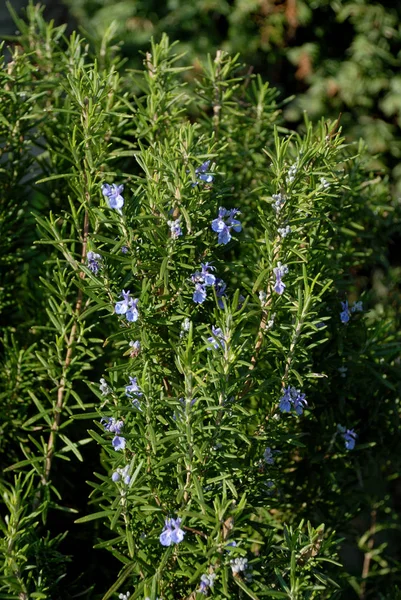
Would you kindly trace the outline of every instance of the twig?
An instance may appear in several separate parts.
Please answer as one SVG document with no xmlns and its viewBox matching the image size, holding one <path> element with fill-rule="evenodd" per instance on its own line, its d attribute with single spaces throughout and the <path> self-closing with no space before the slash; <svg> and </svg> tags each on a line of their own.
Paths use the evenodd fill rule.
<svg viewBox="0 0 401 600">
<path fill-rule="evenodd" d="M 365 553 L 362 571 L 362 578 L 363 580 L 361 586 L 360 597 L 359 595 L 360 600 L 365 600 L 366 596 L 366 580 L 369 574 L 371 560 L 372 558 L 372 551 L 374 544 L 374 538 L 376 531 L 376 522 L 377 514 L 376 510 L 372 510 L 371 516 L 370 538 L 367 544 L 369 551 Z"/>
</svg>

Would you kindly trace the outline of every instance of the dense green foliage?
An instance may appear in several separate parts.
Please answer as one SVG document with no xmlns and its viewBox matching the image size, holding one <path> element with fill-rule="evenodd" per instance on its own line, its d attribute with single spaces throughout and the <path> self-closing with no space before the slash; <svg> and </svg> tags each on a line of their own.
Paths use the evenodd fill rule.
<svg viewBox="0 0 401 600">
<path fill-rule="evenodd" d="M 366 0 L 285 0 L 281 2 L 265 0 L 170 0 L 164 3 L 154 0 L 65 0 L 77 22 L 93 35 L 102 35 L 109 25 L 111 10 L 118 36 L 123 42 L 123 51 L 133 65 L 139 66 L 137 50 L 145 50 L 152 35 L 158 38 L 165 31 L 173 40 L 180 40 L 179 51 L 187 52 L 187 58 L 197 70 L 199 58 L 220 48 L 231 53 L 240 53 L 243 60 L 280 90 L 284 97 L 297 96 L 285 111 L 286 119 L 294 126 L 303 121 L 302 113 L 305 109 L 314 120 L 321 117 L 336 119 L 342 113 L 343 132 L 352 140 L 364 138 L 372 158 L 371 168 L 388 168 L 400 194 L 401 190 L 400 148 L 401 90 L 400 70 L 401 66 L 401 8 L 398 3 L 382 1 L 373 3 Z"/>
<path fill-rule="evenodd" d="M 398 598 L 401 579 L 399 491 L 400 481 L 400 366 L 399 297 L 384 249 L 400 223 L 399 207 L 386 174 L 371 171 L 372 158 L 364 142 L 346 144 L 337 118 L 312 124 L 305 118 L 300 134 L 287 130 L 282 112 L 293 110 L 270 85 L 222 49 L 191 67 L 165 35 L 148 47 L 140 70 L 127 69 L 115 40 L 122 36 L 113 22 L 92 42 L 43 20 L 41 8 L 29 5 L 26 21 L 16 18 L 20 33 L 2 62 L 0 120 L 1 325 L 2 331 L 0 394 L 2 481 L 0 598 L 110 598 L 129 591 L 132 598 L 201 598 L 201 575 L 217 575 L 208 595 L 217 598 Z M 194 274 L 208 261 L 228 286 L 222 296 L 216 286 L 205 284 L 206 300 L 194 303 Z M 229 243 L 220 243 L 211 225 L 221 207 L 240 209 L 241 232 L 233 226 Z M 307 404 L 299 414 L 278 409 L 283 390 L 290 385 L 306 394 Z M 159 542 L 166 519 L 181 517 L 184 539 L 167 547 Z M 129 321 L 116 305 L 125 289 L 138 301 L 139 317 Z M 117 451 L 101 418 L 120 420 L 125 447 Z M 113 209 L 101 186 L 124 183 L 122 211 Z M 355 449 L 346 449 L 339 425 L 357 432 Z M 381 281 L 372 290 L 369 270 L 382 266 Z M 281 276 L 286 289 L 277 288 L 279 262 L 289 267 Z M 364 310 L 347 313 L 345 303 L 363 302 Z M 249 561 L 246 570 L 232 570 L 241 557 Z M 182 235 L 174 234 L 171 222 L 178 220 Z M 95 268 L 89 253 L 101 255 Z M 225 14 L 239 15 L 239 4 Z M 380 286 L 390 293 L 381 298 Z"/>
</svg>

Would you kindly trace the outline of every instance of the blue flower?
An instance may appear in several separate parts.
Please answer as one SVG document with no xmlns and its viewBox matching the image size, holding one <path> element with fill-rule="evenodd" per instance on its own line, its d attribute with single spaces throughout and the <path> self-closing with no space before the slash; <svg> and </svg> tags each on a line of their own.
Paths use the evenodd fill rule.
<svg viewBox="0 0 401 600">
<path fill-rule="evenodd" d="M 159 538 L 160 542 L 163 546 L 169 546 L 173 543 L 177 544 L 181 542 L 184 538 L 185 532 L 180 528 L 181 520 L 180 518 L 175 519 L 169 518 L 165 520 L 165 525 Z"/>
<path fill-rule="evenodd" d="M 207 286 L 211 286 L 215 284 L 216 278 L 212 273 L 209 273 L 209 270 L 215 270 L 215 267 L 211 266 L 211 264 L 207 262 L 208 263 L 201 263 L 201 269 L 202 267 L 201 276 L 203 277 L 204 283 Z"/>
<path fill-rule="evenodd" d="M 114 449 L 118 451 L 120 450 L 124 450 L 126 446 L 126 440 L 124 437 L 116 435 L 113 439 L 112 441 L 112 445 Z"/>
<path fill-rule="evenodd" d="M 102 192 L 104 196 L 108 198 L 110 208 L 118 210 L 121 214 L 121 209 L 124 204 L 124 199 L 121 194 L 124 188 L 123 184 L 119 185 L 113 184 L 110 185 L 106 183 L 102 185 Z"/>
<path fill-rule="evenodd" d="M 129 250 L 128 247 L 124 245 L 124 246 L 121 247 L 121 253 L 126 254 L 130 251 Z"/>
<path fill-rule="evenodd" d="M 203 182 L 208 183 L 212 183 L 214 179 L 214 177 L 211 173 L 207 173 L 208 170 L 210 165 L 211 160 L 207 160 L 198 167 L 195 169 L 195 173 L 198 177 L 196 181 L 192 183 L 192 187 L 194 187 L 199 184 L 197 183 Z"/>
<path fill-rule="evenodd" d="M 345 444 L 345 449 L 350 450 L 354 449 L 356 441 L 357 435 L 354 431 L 353 429 L 347 429 L 344 427 L 340 425 L 337 426 L 337 427 L 344 440 Z"/>
<path fill-rule="evenodd" d="M 224 308 L 224 304 L 222 300 L 222 298 L 226 295 L 225 291 L 227 287 L 226 283 L 220 278 L 216 278 L 214 287 L 215 287 L 216 294 L 218 301 L 218 306 L 222 309 Z"/>
<path fill-rule="evenodd" d="M 302 415 L 304 409 L 308 404 L 306 400 L 306 395 L 299 390 L 292 386 L 289 386 L 283 390 L 283 394 L 280 400 L 279 405 L 279 410 L 284 413 L 285 412 L 290 412 L 292 406 L 298 416 Z"/>
<path fill-rule="evenodd" d="M 354 302 L 354 303 L 351 309 L 351 312 L 363 312 L 363 305 L 362 301 L 357 301 L 359 302 Z"/>
<path fill-rule="evenodd" d="M 209 272 L 215 268 L 208 263 L 201 263 L 201 271 L 196 271 L 191 277 L 192 282 L 195 284 L 195 290 L 193 296 L 193 302 L 201 304 L 206 300 L 206 286 L 211 286 L 215 284 L 216 278 L 213 274 Z"/>
<path fill-rule="evenodd" d="M 273 269 L 276 279 L 276 281 L 273 289 L 277 294 L 282 295 L 286 286 L 282 281 L 282 277 L 288 273 L 288 268 L 286 265 L 282 265 L 281 262 L 278 262 L 277 265 L 278 266 Z"/>
<path fill-rule="evenodd" d="M 108 431 L 116 434 L 120 434 L 122 429 L 125 423 L 121 420 L 116 420 L 115 418 L 111 417 L 101 417 L 101 422 L 104 426 L 105 431 Z"/>
<path fill-rule="evenodd" d="M 263 456 L 266 463 L 270 465 L 272 465 L 274 464 L 274 460 L 272 451 L 270 447 L 267 447 L 264 452 Z"/>
<path fill-rule="evenodd" d="M 341 322 L 345 324 L 349 322 L 351 314 L 348 305 L 348 301 L 344 301 L 346 302 L 341 302 L 342 310 L 342 311 L 340 314 L 340 316 Z"/>
<path fill-rule="evenodd" d="M 206 291 L 205 287 L 201 284 L 197 283 L 196 285 L 195 283 L 195 290 L 193 296 L 193 301 L 196 303 L 201 304 L 205 301 L 206 297 Z"/>
<path fill-rule="evenodd" d="M 201 580 L 199 589 L 199 593 L 203 593 L 205 596 L 207 593 L 209 588 L 212 589 L 214 584 L 214 581 L 216 577 L 216 573 L 211 573 L 209 574 L 203 574 L 200 579 Z"/>
<path fill-rule="evenodd" d="M 180 220 L 179 218 L 173 221 L 168 221 L 167 224 L 169 225 L 170 229 L 171 236 L 173 239 L 177 239 L 178 237 L 182 235 L 182 232 L 180 224 Z"/>
<path fill-rule="evenodd" d="M 284 413 L 285 412 L 290 412 L 291 410 L 291 400 L 289 394 L 285 393 L 284 393 L 279 403 L 279 410 Z"/>
<path fill-rule="evenodd" d="M 208 350 L 211 350 L 212 348 L 217 349 L 222 348 L 224 351 L 226 343 L 224 335 L 221 329 L 221 328 L 216 327 L 212 326 L 212 336 L 208 338 L 208 342 L 212 343 L 210 344 L 212 345 L 208 347 Z"/>
<path fill-rule="evenodd" d="M 135 322 L 139 317 L 139 313 L 137 307 L 139 300 L 132 298 L 129 290 L 127 291 L 123 290 L 121 294 L 123 300 L 116 303 L 115 308 L 115 313 L 121 315 L 123 314 L 129 322 Z"/>
<path fill-rule="evenodd" d="M 231 228 L 236 232 L 240 232 L 242 230 L 242 226 L 239 220 L 235 219 L 235 215 L 240 214 L 240 211 L 236 209 L 225 209 L 224 207 L 220 207 L 218 213 L 218 217 L 213 220 L 211 226 L 212 230 L 218 233 L 218 244 L 227 244 L 231 239 Z"/>
<path fill-rule="evenodd" d="M 143 394 L 140 390 L 140 388 L 137 382 L 137 378 L 129 376 L 130 382 L 130 384 L 126 386 L 126 395 L 130 398 L 134 397 L 133 396 L 137 397 L 141 397 Z"/>
<path fill-rule="evenodd" d="M 87 256 L 88 267 L 96 276 L 99 271 L 101 267 L 100 260 L 101 262 L 101 255 L 96 253 L 92 251 L 88 251 Z"/>
</svg>

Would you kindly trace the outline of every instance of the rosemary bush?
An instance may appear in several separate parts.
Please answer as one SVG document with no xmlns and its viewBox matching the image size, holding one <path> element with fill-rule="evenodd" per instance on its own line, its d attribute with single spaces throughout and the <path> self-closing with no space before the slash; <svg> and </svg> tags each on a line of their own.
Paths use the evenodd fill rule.
<svg viewBox="0 0 401 600">
<path fill-rule="evenodd" d="M 151 44 L 140 71 L 124 69 L 111 24 L 102 39 L 89 41 L 43 19 L 41 8 L 29 4 L 26 21 L 14 16 L 20 33 L 2 70 L 1 135 L 2 319 L 2 493 L 0 598 L 9 598 L 237 598 L 395 598 L 401 574 L 398 564 L 399 516 L 392 506 L 394 487 L 399 481 L 399 335 L 394 307 L 379 307 L 356 273 L 378 262 L 384 240 L 399 224 L 399 209 L 391 197 L 387 179 L 367 171 L 365 144 L 346 146 L 338 121 L 305 122 L 305 135 L 287 132 L 277 92 L 242 65 L 239 58 L 218 50 L 192 78 L 167 36 Z"/>
</svg>

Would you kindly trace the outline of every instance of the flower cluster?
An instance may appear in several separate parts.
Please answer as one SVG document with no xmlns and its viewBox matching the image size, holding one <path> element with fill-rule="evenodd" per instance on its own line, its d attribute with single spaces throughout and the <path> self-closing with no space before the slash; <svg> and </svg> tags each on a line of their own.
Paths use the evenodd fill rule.
<svg viewBox="0 0 401 600">
<path fill-rule="evenodd" d="M 104 196 L 108 198 L 110 208 L 118 210 L 121 214 L 121 209 L 124 204 L 124 199 L 121 194 L 124 188 L 123 184 L 119 185 L 114 184 L 110 185 L 106 183 L 102 185 L 102 192 Z"/>
<path fill-rule="evenodd" d="M 216 579 L 216 575 L 215 573 L 212 573 L 208 574 L 203 574 L 200 579 L 200 586 L 198 592 L 204 594 L 205 596 L 208 592 L 208 590 L 213 588 L 215 577 Z"/>
<path fill-rule="evenodd" d="M 290 412 L 292 407 L 293 407 L 297 415 L 302 415 L 304 408 L 308 406 L 308 404 L 305 398 L 305 394 L 300 392 L 301 391 L 292 386 L 289 386 L 283 390 L 283 394 L 280 400 L 279 406 L 280 412 Z"/>
<path fill-rule="evenodd" d="M 172 221 L 168 221 L 167 223 L 170 228 L 170 232 L 171 236 L 172 239 L 176 239 L 183 234 L 182 233 L 182 232 L 180 224 L 180 220 L 179 218 L 177 219 Z"/>
<path fill-rule="evenodd" d="M 129 485 L 131 479 L 129 473 L 130 468 L 129 465 L 124 466 L 126 467 L 121 468 L 117 468 L 115 472 L 113 472 L 112 477 L 112 481 L 116 483 L 122 479 L 125 484 Z"/>
<path fill-rule="evenodd" d="M 280 212 L 285 203 L 286 199 L 286 198 L 283 194 L 279 193 L 277 194 L 273 194 L 272 197 L 274 201 L 273 208 L 277 215 Z"/>
<path fill-rule="evenodd" d="M 226 209 L 220 206 L 218 213 L 218 217 L 212 221 L 211 227 L 214 232 L 218 233 L 218 243 L 224 245 L 230 242 L 231 238 L 231 232 L 232 228 L 235 232 L 239 232 L 242 230 L 242 226 L 239 220 L 235 219 L 236 215 L 241 213 L 236 209 Z"/>
<path fill-rule="evenodd" d="M 288 224 L 287 226 L 282 228 L 278 228 L 278 232 L 281 237 L 284 238 L 292 232 L 292 230 L 290 226 Z"/>
<path fill-rule="evenodd" d="M 112 417 L 102 417 L 101 422 L 103 424 L 105 431 L 107 431 L 115 434 L 115 435 L 112 441 L 112 445 L 114 449 L 118 451 L 120 450 L 124 450 L 126 445 L 126 439 L 120 435 L 122 429 L 125 423 L 121 420 L 117 420 Z"/>
<path fill-rule="evenodd" d="M 209 168 L 211 160 L 207 160 L 198 167 L 195 170 L 195 175 L 197 176 L 197 180 L 192 184 L 192 188 L 193 187 L 199 184 L 197 183 L 203 182 L 208 183 L 212 183 L 214 179 L 214 176 L 210 173 L 207 172 Z"/>
<path fill-rule="evenodd" d="M 273 289 L 276 293 L 280 295 L 283 294 L 284 290 L 286 286 L 282 281 L 282 277 L 287 274 L 288 274 L 288 268 L 286 265 L 282 265 L 281 262 L 278 262 L 276 267 L 273 270 L 274 273 L 276 278 L 276 282 Z"/>
<path fill-rule="evenodd" d="M 97 275 L 101 267 L 100 260 L 101 262 L 101 255 L 96 253 L 92 251 L 87 252 L 87 264 L 90 271 L 96 275 Z"/>
<path fill-rule="evenodd" d="M 180 337 L 181 338 L 190 330 L 190 326 L 191 322 L 189 318 L 187 316 L 181 324 L 181 328 Z"/>
<path fill-rule="evenodd" d="M 130 592 L 125 593 L 127 594 L 121 593 L 120 593 L 118 597 L 119 599 L 120 600 L 128 600 L 131 595 Z"/>
<path fill-rule="evenodd" d="M 347 428 L 340 425 L 337 426 L 339 432 L 343 438 L 345 443 L 345 449 L 350 450 L 354 449 L 356 441 L 357 435 L 354 431 L 353 429 L 345 429 Z"/>
<path fill-rule="evenodd" d="M 139 300 L 132 298 L 129 290 L 127 291 L 123 290 L 121 294 L 123 300 L 116 303 L 115 306 L 115 313 L 121 315 L 125 315 L 127 321 L 132 322 L 138 321 L 139 313 L 137 307 Z"/>
<path fill-rule="evenodd" d="M 290 167 L 288 174 L 286 178 L 287 182 L 287 183 L 291 184 L 295 179 L 298 169 L 298 165 L 299 164 L 295 163 Z"/>
<path fill-rule="evenodd" d="M 173 543 L 177 544 L 181 542 L 184 538 L 185 532 L 180 528 L 181 520 L 180 518 L 175 519 L 171 518 L 167 518 L 165 521 L 165 525 L 159 538 L 160 542 L 163 546 L 169 546 Z"/>
<path fill-rule="evenodd" d="M 249 569 L 248 560 L 248 559 L 244 557 L 239 557 L 230 561 L 230 563 L 233 575 L 236 576 L 242 572 L 245 575 L 246 579 L 250 580 L 252 575 L 244 573 Z"/>
<path fill-rule="evenodd" d="M 221 329 L 222 328 L 212 326 L 212 336 L 207 339 L 209 340 L 207 340 L 211 345 L 212 346 L 208 346 L 208 350 L 211 350 L 212 348 L 216 349 L 216 350 L 220 348 L 225 349 L 226 343 L 225 337 Z"/>
<path fill-rule="evenodd" d="M 201 304 L 205 301 L 206 297 L 206 287 L 215 285 L 216 277 L 212 273 L 208 272 L 215 269 L 209 263 L 205 263 L 201 265 L 201 271 L 196 271 L 191 277 L 192 282 L 195 284 L 195 290 L 193 296 L 193 301 L 196 303 Z"/>
</svg>

